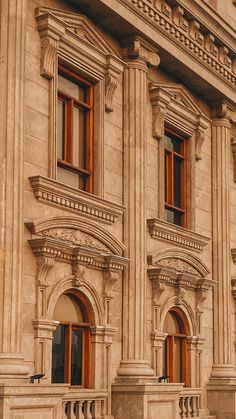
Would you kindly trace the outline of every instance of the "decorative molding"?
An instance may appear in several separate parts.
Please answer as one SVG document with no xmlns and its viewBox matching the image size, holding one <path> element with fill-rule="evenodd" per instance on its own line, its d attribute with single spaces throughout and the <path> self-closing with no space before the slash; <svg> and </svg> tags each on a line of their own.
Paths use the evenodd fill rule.
<svg viewBox="0 0 236 419">
<path fill-rule="evenodd" d="M 40 176 L 34 176 L 29 178 L 35 197 L 38 201 L 67 209 L 76 213 L 83 214 L 87 217 L 98 220 L 107 224 L 112 224 L 118 220 L 123 214 L 125 208 L 119 205 L 110 202 L 95 195 L 90 194 L 81 190 L 76 189 L 52 179 Z"/>
<path fill-rule="evenodd" d="M 79 277 L 79 282 L 84 275 L 83 270 L 79 269 L 77 265 L 84 265 L 97 270 L 105 270 L 110 269 L 118 271 L 123 269 L 129 262 L 129 260 L 120 256 L 105 253 L 91 248 L 80 246 L 73 246 L 69 243 L 64 242 L 59 239 L 48 237 L 42 237 L 29 240 L 29 243 L 35 256 L 47 258 L 54 257 L 55 260 L 63 260 L 64 262 L 71 263 L 73 268 L 72 271 L 73 277 L 77 282 L 77 274 Z"/>
<path fill-rule="evenodd" d="M 168 122 L 181 130 L 186 136 L 191 136 L 195 135 L 196 161 L 201 159 L 201 149 L 205 137 L 204 133 L 208 126 L 210 121 L 196 102 L 192 97 L 184 86 L 172 83 L 150 83 L 149 87 L 150 101 L 151 99 L 153 118 L 153 136 L 158 139 L 161 139 L 164 133 L 164 122 Z"/>
<path fill-rule="evenodd" d="M 171 269 L 165 268 L 162 265 L 157 267 L 150 267 L 147 271 L 149 277 L 152 282 L 154 281 L 153 289 L 154 293 L 153 294 L 153 299 L 155 295 L 155 290 L 158 289 L 158 285 L 159 283 L 160 289 L 164 286 L 168 286 L 176 288 L 177 292 L 176 297 L 176 305 L 179 300 L 183 299 L 184 295 L 178 290 L 189 290 L 197 292 L 204 292 L 210 290 L 214 285 L 214 281 L 206 278 L 201 278 L 197 275 L 187 272 L 184 273 L 180 272 L 175 272 Z"/>
<path fill-rule="evenodd" d="M 115 271 L 108 268 L 104 272 L 104 296 L 107 298 L 113 298 L 113 289 L 115 285 L 120 278 L 120 274 L 119 271 Z"/>
<path fill-rule="evenodd" d="M 234 299 L 236 300 L 236 278 L 234 277 L 232 278 L 231 279 L 231 293 Z"/>
<path fill-rule="evenodd" d="M 197 270 L 192 266 L 183 260 L 178 258 L 167 258 L 165 259 L 161 259 L 158 263 L 160 266 L 172 269 L 178 272 L 190 273 L 198 276 L 199 274 Z"/>
<path fill-rule="evenodd" d="M 213 104 L 215 105 L 212 109 L 212 114 L 213 120 L 218 120 L 225 119 L 228 121 L 229 127 L 230 129 L 230 124 L 236 124 L 236 108 L 233 104 L 226 100 Z"/>
<path fill-rule="evenodd" d="M 236 264 L 236 248 L 232 248 L 231 251 L 231 253 L 234 264 Z"/>
<path fill-rule="evenodd" d="M 79 258 L 76 258 L 76 260 L 73 260 L 72 263 L 72 274 L 73 278 L 72 283 L 73 281 L 73 286 L 80 288 L 79 287 L 83 284 L 85 273 L 85 268 L 80 266 L 79 262 Z"/>
<path fill-rule="evenodd" d="M 65 229 L 59 228 L 61 229 L 52 228 L 54 229 L 44 230 L 42 233 L 43 236 L 50 237 L 55 239 L 59 239 L 60 241 L 68 243 L 69 246 L 80 246 L 97 250 L 107 253 L 110 253 L 110 249 L 98 240 L 91 236 L 77 229 Z"/>
<path fill-rule="evenodd" d="M 179 246 L 200 252 L 203 251 L 204 247 L 207 245 L 210 240 L 210 238 L 202 235 L 191 230 L 178 226 L 169 223 L 163 220 L 155 218 L 157 219 L 148 219 L 147 222 L 149 230 L 150 236 L 154 239 L 170 242 Z"/>
<path fill-rule="evenodd" d="M 37 266 L 37 277 L 36 284 L 40 286 L 48 286 L 47 277 L 49 273 L 52 269 L 54 266 L 54 264 L 55 260 L 53 255 L 47 256 L 40 255 L 42 256 L 37 256 L 36 262 Z"/>
<path fill-rule="evenodd" d="M 118 78 L 121 73 L 122 73 L 124 65 L 124 63 L 120 64 L 120 60 L 116 60 L 116 57 L 110 55 L 107 59 L 107 64 L 105 74 L 105 109 L 108 113 L 113 111 L 113 103 L 112 105 L 114 93 L 117 87 L 118 83 Z"/>
<path fill-rule="evenodd" d="M 148 25 L 153 26 L 170 39 L 173 40 L 187 52 L 191 57 L 193 56 L 206 67 L 230 84 L 235 86 L 236 82 L 236 73 L 235 68 L 230 57 L 234 55 L 235 51 L 226 47 L 226 45 L 222 45 L 222 40 L 217 37 L 217 33 L 214 34 L 202 32 L 200 22 L 196 19 L 190 19 L 188 11 L 181 7 L 171 6 L 164 0 L 118 0 L 126 7 L 131 8 L 142 19 L 144 18 Z M 221 46 L 218 48 L 218 44 Z"/>
<path fill-rule="evenodd" d="M 105 78 L 105 110 L 109 112 L 113 110 L 112 102 L 117 83 L 118 76 L 122 73 L 125 64 L 121 59 L 118 52 L 112 46 L 94 25 L 90 21 L 87 17 L 79 14 L 51 8 L 44 7 L 36 9 L 36 19 L 41 41 L 41 75 L 51 80 L 55 75 L 57 56 L 67 61 L 72 49 L 73 55 L 70 62 L 73 58 L 73 65 L 76 65 L 77 58 L 77 67 L 86 73 L 88 73 L 98 81 Z"/>
<path fill-rule="evenodd" d="M 157 49 L 151 44 L 139 36 L 137 36 L 123 41 L 124 48 L 123 53 L 125 59 L 130 59 L 141 58 L 148 66 L 152 67 L 156 67 L 159 65 L 160 61 L 159 55 L 157 53 Z"/>
</svg>

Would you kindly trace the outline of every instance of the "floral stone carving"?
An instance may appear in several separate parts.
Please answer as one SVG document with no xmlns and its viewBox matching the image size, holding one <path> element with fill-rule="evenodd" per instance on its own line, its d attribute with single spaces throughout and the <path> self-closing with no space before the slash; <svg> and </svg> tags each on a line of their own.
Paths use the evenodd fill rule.
<svg viewBox="0 0 236 419">
<path fill-rule="evenodd" d="M 157 261 L 158 265 L 172 269 L 176 271 L 182 272 L 186 272 L 191 273 L 197 275 L 199 275 L 199 272 L 192 266 L 181 259 L 177 258 L 167 258 Z"/>
<path fill-rule="evenodd" d="M 103 251 L 107 253 L 111 253 L 108 247 L 103 244 L 91 236 L 84 233 L 77 229 L 50 229 L 42 232 L 43 236 L 51 237 L 54 238 L 59 239 L 68 243 L 72 246 L 78 245 L 83 246 L 101 251 Z"/>
</svg>

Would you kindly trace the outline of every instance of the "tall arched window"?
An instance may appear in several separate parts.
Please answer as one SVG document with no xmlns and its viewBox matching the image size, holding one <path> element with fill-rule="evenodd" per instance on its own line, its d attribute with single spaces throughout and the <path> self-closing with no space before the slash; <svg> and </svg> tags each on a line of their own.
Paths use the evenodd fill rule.
<svg viewBox="0 0 236 419">
<path fill-rule="evenodd" d="M 187 354 L 187 332 L 183 318 L 180 314 L 180 311 L 177 309 L 171 309 L 167 314 L 164 322 L 163 331 L 168 334 L 165 342 L 164 359 L 163 366 L 164 364 L 164 375 L 169 376 L 169 382 L 185 383 L 186 386 L 188 386 L 189 380 L 189 372 L 187 367 L 188 363 Z"/>
<path fill-rule="evenodd" d="M 52 346 L 52 383 L 69 383 L 72 385 L 89 386 L 89 379 L 90 373 L 89 369 L 90 359 L 90 326 L 84 306 L 81 301 L 73 293 L 73 292 L 60 295 L 54 310 L 54 319 L 60 322 L 55 331 L 54 332 Z"/>
</svg>

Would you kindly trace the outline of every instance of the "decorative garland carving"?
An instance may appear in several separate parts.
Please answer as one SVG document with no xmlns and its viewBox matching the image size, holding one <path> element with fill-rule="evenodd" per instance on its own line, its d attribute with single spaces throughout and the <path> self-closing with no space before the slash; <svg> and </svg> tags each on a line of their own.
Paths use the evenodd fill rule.
<svg viewBox="0 0 236 419">
<path fill-rule="evenodd" d="M 166 259 L 162 259 L 158 261 L 158 265 L 172 269 L 178 272 L 186 272 L 194 274 L 198 276 L 199 276 L 199 272 L 194 268 L 186 262 L 180 259 L 176 258 L 168 258 Z"/>
<path fill-rule="evenodd" d="M 42 232 L 42 236 L 50 237 L 64 241 L 68 243 L 73 246 L 78 245 L 106 252 L 106 253 L 110 253 L 110 251 L 108 247 L 104 245 L 100 242 L 92 237 L 84 233 L 77 229 L 57 229 L 53 228 L 55 229 L 46 230 Z"/>
<path fill-rule="evenodd" d="M 205 66 L 209 67 L 221 77 L 225 78 L 227 82 L 235 86 L 236 82 L 236 68 L 229 55 L 234 55 L 234 51 L 229 51 L 224 44 L 218 49 L 215 43 L 215 39 L 214 34 L 206 34 L 201 32 L 200 25 L 197 20 L 189 20 L 184 17 L 184 10 L 180 8 L 172 7 L 163 0 L 152 0 L 151 2 L 146 0 L 118 0 L 127 7 L 127 1 L 141 17 L 145 17 L 148 23 L 158 28 L 172 39 L 175 38 L 175 42 L 185 47 L 185 49 L 196 56 L 198 60 L 202 62 Z M 220 39 L 219 43 L 223 43 Z"/>
</svg>

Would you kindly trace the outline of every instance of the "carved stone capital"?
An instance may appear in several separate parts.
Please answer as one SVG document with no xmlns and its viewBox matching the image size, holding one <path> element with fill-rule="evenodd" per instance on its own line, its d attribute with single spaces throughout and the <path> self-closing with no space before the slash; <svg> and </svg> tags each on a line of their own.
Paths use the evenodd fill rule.
<svg viewBox="0 0 236 419">
<path fill-rule="evenodd" d="M 124 56 L 126 60 L 140 60 L 146 67 L 150 66 L 151 67 L 156 67 L 160 64 L 160 59 L 158 54 L 156 48 L 154 47 L 148 42 L 142 38 L 138 36 L 129 39 L 124 42 Z"/>
<path fill-rule="evenodd" d="M 41 75 L 49 79 L 53 78 L 55 74 L 55 66 L 57 54 L 60 38 L 64 35 L 65 31 L 65 27 L 62 21 L 58 19 L 54 16 L 46 13 L 36 17 L 37 25 L 41 40 Z"/>
<path fill-rule="evenodd" d="M 116 57 L 112 55 L 108 55 L 107 58 L 107 63 L 105 73 L 105 109 L 108 113 L 113 111 L 113 107 L 112 103 L 113 99 L 113 96 L 118 84 L 118 77 L 122 72 L 125 65 L 125 63 Z"/>
</svg>

